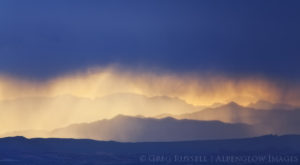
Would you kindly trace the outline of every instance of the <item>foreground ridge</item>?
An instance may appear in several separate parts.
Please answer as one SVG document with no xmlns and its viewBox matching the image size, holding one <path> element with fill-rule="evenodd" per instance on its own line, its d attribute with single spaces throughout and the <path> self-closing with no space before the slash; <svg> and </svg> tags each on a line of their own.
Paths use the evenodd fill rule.
<svg viewBox="0 0 300 165">
<path fill-rule="evenodd" d="M 257 137 L 240 139 L 212 140 L 182 141 L 176 142 L 141 142 L 131 143 L 111 141 L 101 141 L 86 139 L 35 138 L 29 139 L 22 137 L 8 137 L 0 139 L 0 163 L 21 165 L 26 164 L 75 164 L 123 164 L 151 164 L 155 163 L 166 164 L 171 162 L 179 164 L 194 163 L 196 158 L 199 162 L 201 157 L 207 159 L 201 163 L 211 164 L 215 164 L 217 159 L 226 163 L 240 163 L 249 164 L 254 163 L 261 164 L 284 163 L 291 162 L 289 163 L 299 164 L 300 148 L 300 135 L 285 135 L 283 136 L 271 135 Z M 189 156 L 189 159 L 184 161 L 179 157 Z M 258 160 L 258 156 L 263 158 Z M 249 158 L 244 160 L 245 156 Z"/>
</svg>

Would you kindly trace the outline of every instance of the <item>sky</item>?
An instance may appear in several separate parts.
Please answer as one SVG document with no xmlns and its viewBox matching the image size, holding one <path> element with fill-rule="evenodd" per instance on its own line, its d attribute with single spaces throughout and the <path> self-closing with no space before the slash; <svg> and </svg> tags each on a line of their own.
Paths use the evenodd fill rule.
<svg viewBox="0 0 300 165">
<path fill-rule="evenodd" d="M 147 1 L 34 1 L 5 0 L 0 2 L 0 74 L 39 80 L 48 79 L 65 74 L 71 73 L 93 67 L 102 67 L 117 64 L 128 69 L 140 69 L 147 70 L 204 74 L 211 73 L 237 77 L 258 75 L 270 78 L 289 80 L 299 80 L 300 69 L 299 60 L 300 21 L 299 1 L 263 1 L 259 0 L 247 1 L 232 0 L 228 1 L 163 1 L 157 0 Z"/>
<path fill-rule="evenodd" d="M 38 111 L 52 107 L 59 109 L 67 107 L 82 107 L 81 102 L 73 101 L 73 104 L 65 105 L 63 100 L 57 101 L 58 96 L 68 96 L 93 100 L 115 94 L 134 94 L 148 98 L 164 96 L 182 101 L 191 106 L 208 106 L 217 103 L 225 104 L 233 101 L 244 106 L 262 100 L 274 103 L 282 103 L 300 107 L 300 30 L 300 2 L 295 0 L 244 0 L 200 0 L 148 0 L 81 1 L 33 0 L 1 0 L 0 8 L 0 105 L 10 107 L 12 115 L 6 122 L 18 121 L 16 116 L 22 116 L 25 112 L 20 112 L 22 105 Z M 38 98 L 54 98 L 55 102 L 40 103 Z M 134 113 L 130 111 L 130 115 L 151 115 L 151 111 Z M 152 116 L 162 113 L 172 113 L 171 108 L 166 111 L 153 111 Z M 114 110 L 108 113 L 114 115 L 122 112 Z M 164 99 L 158 107 L 165 107 L 166 103 Z M 81 108 L 79 116 L 86 115 Z M 179 110 L 175 113 L 185 113 L 187 110 Z M 12 104 L 6 104 L 8 100 L 14 100 Z M 4 116 L 9 111 L 1 110 Z M 36 114 L 32 111 L 32 118 L 36 118 Z M 78 116 L 71 121 L 79 121 Z M 84 104 L 85 109 L 90 108 Z M 43 115 L 48 116 L 48 112 Z"/>
</svg>

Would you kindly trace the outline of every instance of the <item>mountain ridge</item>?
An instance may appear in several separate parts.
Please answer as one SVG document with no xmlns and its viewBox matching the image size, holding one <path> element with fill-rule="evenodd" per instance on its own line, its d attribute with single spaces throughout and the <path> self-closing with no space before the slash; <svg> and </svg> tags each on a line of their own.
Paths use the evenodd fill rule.
<svg viewBox="0 0 300 165">
<path fill-rule="evenodd" d="M 239 123 L 240 124 L 225 123 L 218 121 L 201 121 L 184 119 L 180 120 L 170 117 L 159 119 L 147 117 L 135 117 L 123 115 L 119 115 L 111 119 L 106 119 L 88 123 L 76 124 L 46 132 L 41 132 L 40 138 L 41 137 L 82 138 L 102 140 L 112 140 L 130 142 L 153 141 L 171 141 L 186 140 L 209 139 L 216 139 L 240 137 L 246 137 L 259 135 L 257 130 L 250 125 Z M 4 136 L 21 135 L 30 134 L 30 131 L 26 132 L 16 132 L 11 134 L 1 135 Z M 37 138 L 39 134 L 35 134 Z M 31 135 L 26 137 L 32 137 Z"/>
<path fill-rule="evenodd" d="M 154 164 L 158 163 L 163 164 L 187 164 L 187 161 L 176 161 L 175 157 L 182 156 L 196 156 L 197 158 L 207 156 L 214 159 L 207 160 L 206 164 L 216 164 L 215 160 L 220 156 L 233 156 L 238 158 L 249 157 L 273 157 L 276 164 L 287 164 L 282 157 L 292 159 L 292 163 L 289 160 L 288 164 L 299 164 L 300 148 L 300 135 L 286 135 L 282 136 L 272 135 L 265 135 L 265 136 L 237 139 L 183 141 L 169 142 L 143 142 L 129 143 L 110 141 L 101 141 L 86 139 L 36 138 L 29 139 L 22 137 L 14 137 L 0 138 L 0 164 L 8 164 L 25 165 L 23 164 L 64 165 L 68 164 L 77 165 L 81 165 L 85 164 L 98 165 L 100 162 L 105 165 L 134 164 Z M 242 159 L 238 162 L 224 162 L 228 164 L 250 164 Z M 270 164 L 275 162 L 265 159 L 269 161 L 256 162 L 256 164 Z M 154 157 L 163 158 L 156 160 Z M 166 162 L 164 158 L 168 158 Z M 190 162 L 194 163 L 191 159 Z"/>
</svg>

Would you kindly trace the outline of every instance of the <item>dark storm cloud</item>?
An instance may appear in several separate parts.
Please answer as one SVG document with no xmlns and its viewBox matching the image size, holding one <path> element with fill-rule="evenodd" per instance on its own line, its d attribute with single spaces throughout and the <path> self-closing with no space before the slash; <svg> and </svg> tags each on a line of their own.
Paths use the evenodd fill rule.
<svg viewBox="0 0 300 165">
<path fill-rule="evenodd" d="M 279 78 L 289 79 L 300 76 L 300 44 L 300 5 L 299 1 L 196 1 L 72 1 L 15 1 L 9 0 L 0 2 L 0 73 L 5 74 L 36 78 L 46 78 L 94 66 L 104 66 L 114 63 L 131 68 L 143 66 L 145 68 L 157 68 L 177 72 L 213 72 L 232 75 L 260 75 Z"/>
</svg>

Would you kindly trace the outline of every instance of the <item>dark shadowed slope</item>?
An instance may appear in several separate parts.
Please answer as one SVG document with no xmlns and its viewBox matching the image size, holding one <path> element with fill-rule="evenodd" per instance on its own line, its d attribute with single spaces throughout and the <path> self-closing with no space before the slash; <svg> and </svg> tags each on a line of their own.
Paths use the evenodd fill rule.
<svg viewBox="0 0 300 165">
<path fill-rule="evenodd" d="M 37 138 L 29 139 L 22 137 L 14 137 L 0 138 L 0 152 L 2 153 L 6 151 L 30 151 L 58 152 L 81 153 L 101 152 L 120 153 L 131 153 L 154 152 L 161 153 L 165 152 L 172 153 L 177 153 L 181 152 L 190 153 L 198 153 L 205 152 L 209 153 L 226 152 L 237 152 L 235 151 L 244 152 L 260 151 L 271 152 L 288 152 L 288 151 L 300 153 L 300 135 L 285 135 L 283 136 L 269 135 L 257 137 L 240 139 L 212 140 L 183 141 L 173 142 L 142 142 L 132 143 L 109 141 L 101 141 L 86 139 L 78 139 L 42 138 Z M 273 147 L 273 150 L 268 150 Z"/>
<path fill-rule="evenodd" d="M 248 156 L 252 157 L 259 156 L 265 158 L 262 160 L 257 160 L 255 164 L 271 164 L 275 162 L 275 164 L 299 164 L 300 144 L 300 136 L 296 135 L 280 136 L 273 136 L 271 135 L 254 138 L 242 139 L 198 141 L 174 142 L 158 142 L 136 143 L 127 143 L 96 141 L 92 140 L 58 139 L 27 139 L 22 137 L 4 138 L 0 139 L 0 164 L 9 164 L 20 165 L 29 164 L 34 165 L 41 164 L 45 165 L 52 164 L 60 165 L 67 164 L 77 165 L 86 164 L 96 165 L 97 164 L 171 164 L 175 163 L 180 164 L 194 163 L 191 158 L 187 161 L 179 161 L 177 156 L 207 156 L 206 164 L 220 164 L 223 160 L 228 164 L 228 160 L 219 159 L 220 163 L 216 162 L 220 156 L 234 156 L 239 157 Z M 252 163 L 243 159 L 235 162 L 229 162 L 229 164 L 250 164 Z M 283 156 L 289 157 L 289 162 L 285 159 L 278 159 Z M 161 158 L 168 158 L 168 160 L 160 159 L 152 159 L 158 156 Z M 275 157 L 270 160 L 270 156 Z"/>
</svg>

